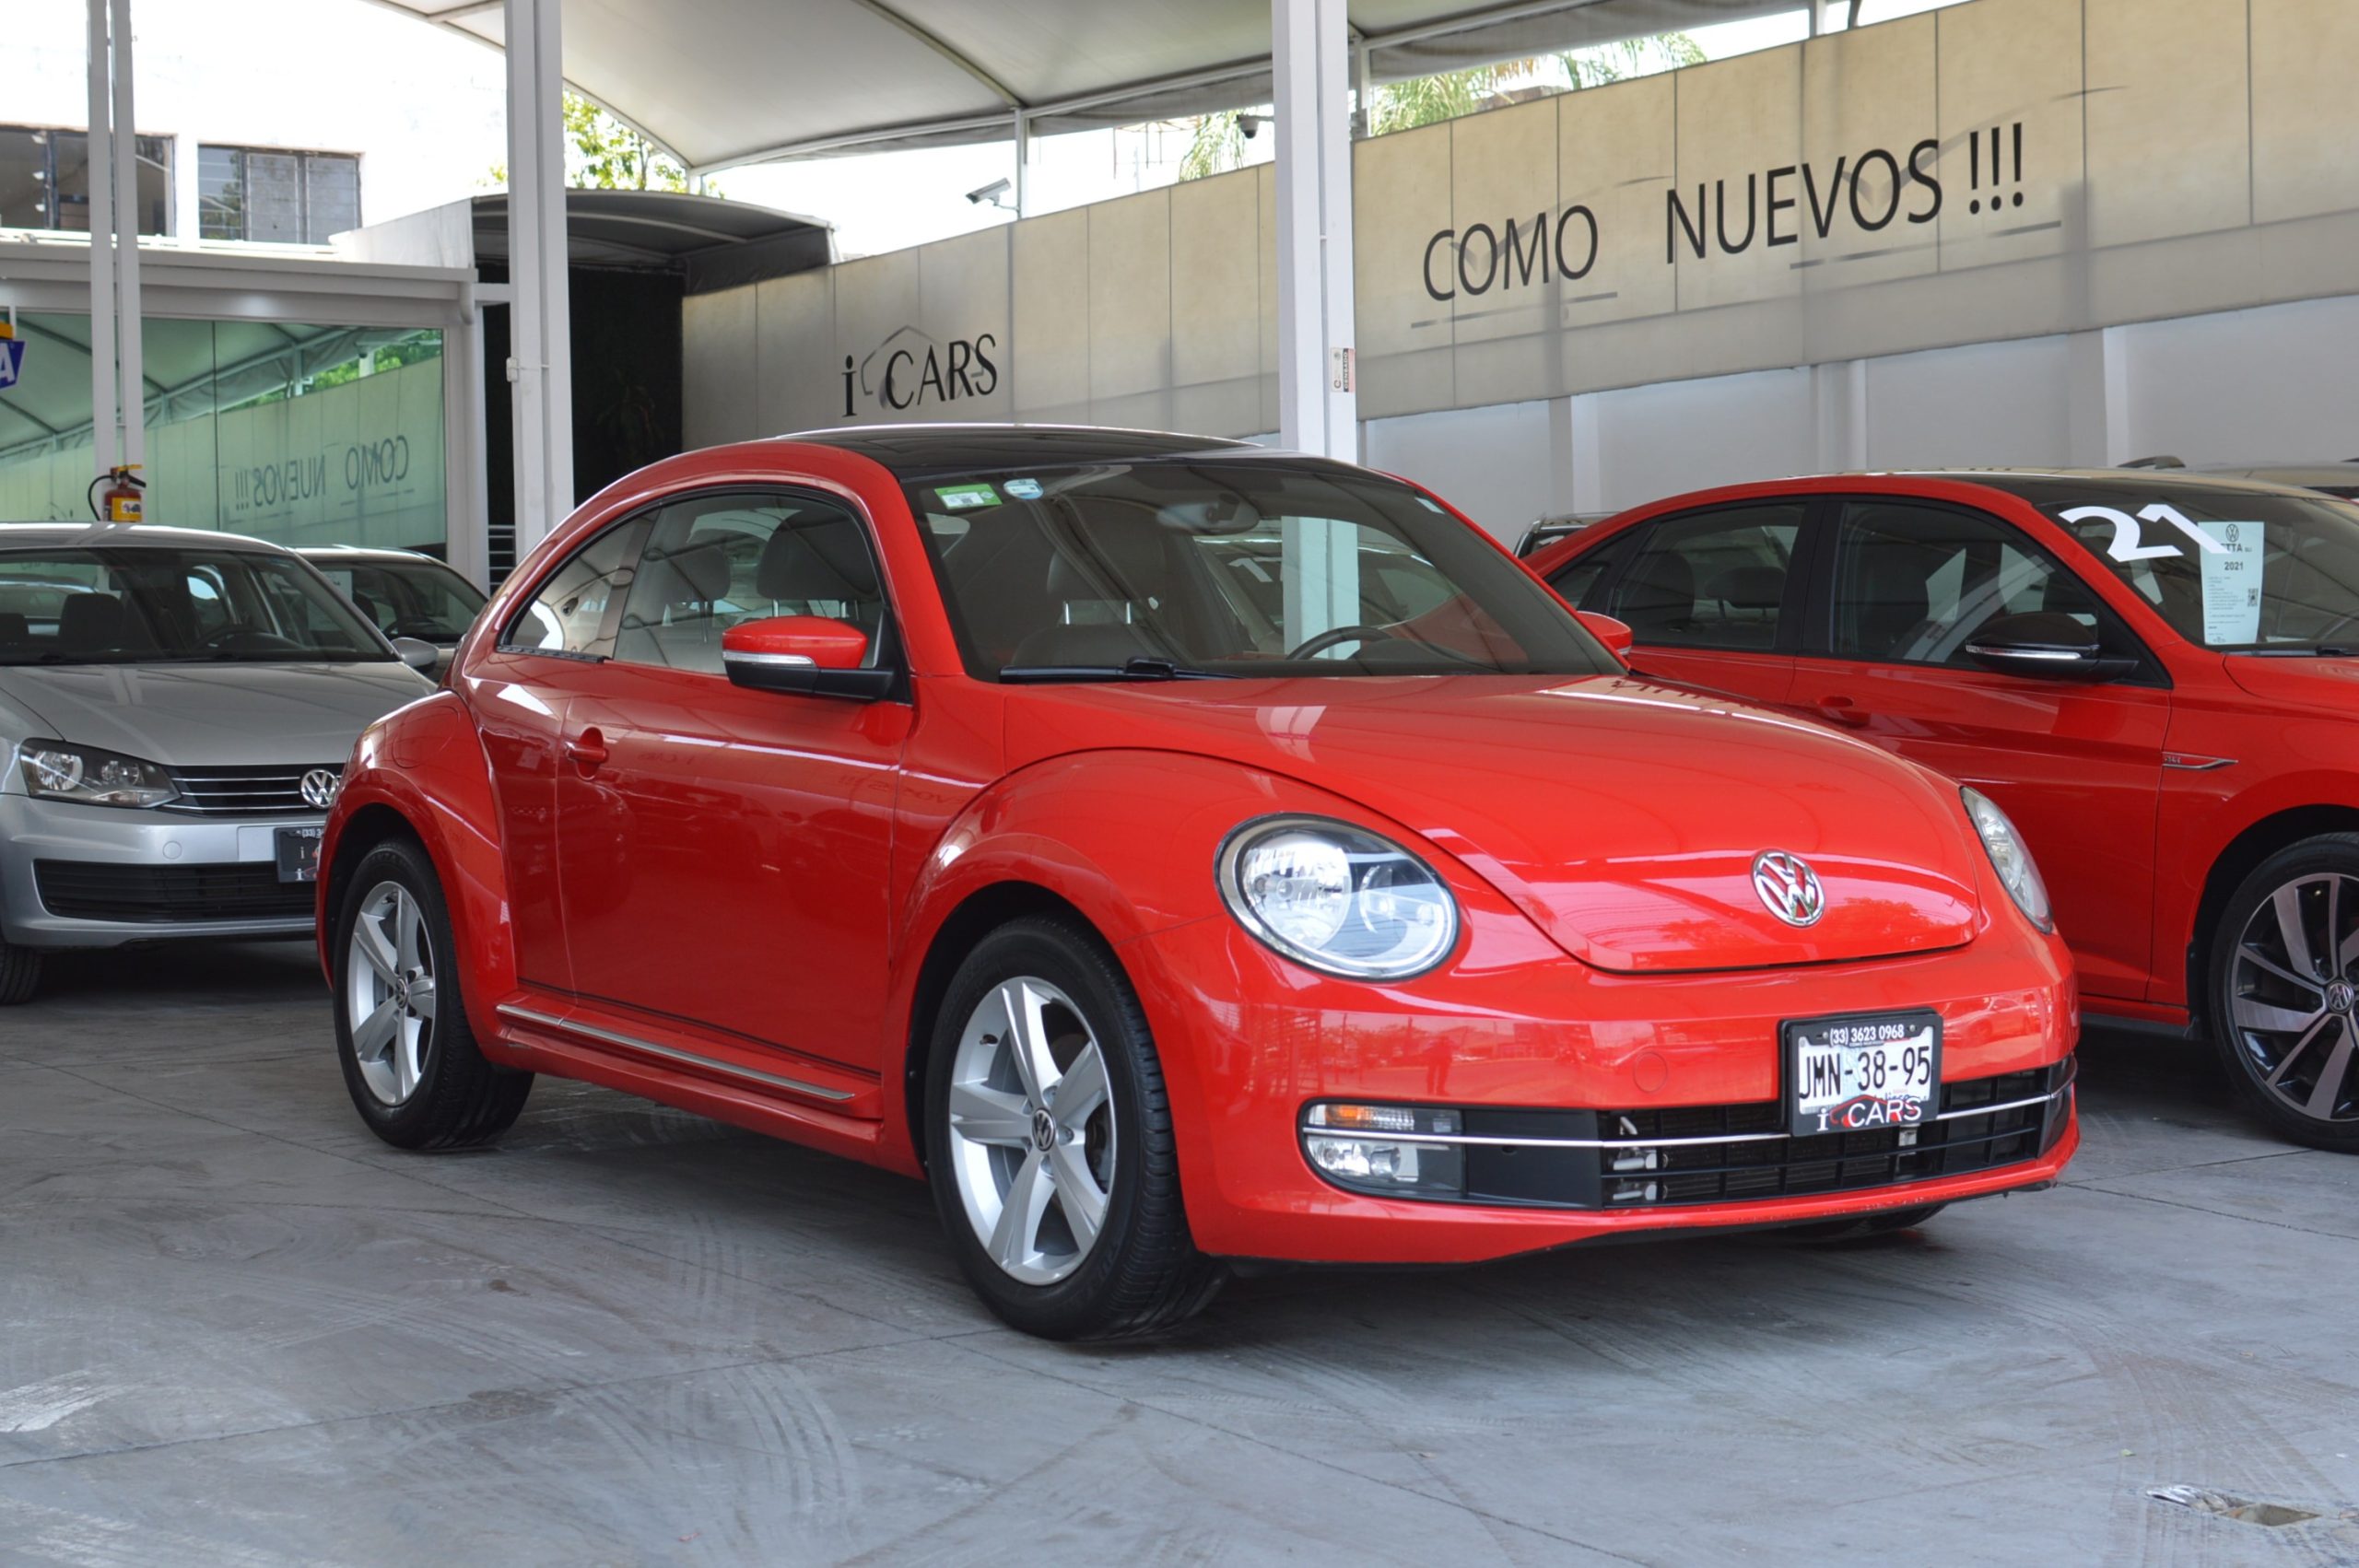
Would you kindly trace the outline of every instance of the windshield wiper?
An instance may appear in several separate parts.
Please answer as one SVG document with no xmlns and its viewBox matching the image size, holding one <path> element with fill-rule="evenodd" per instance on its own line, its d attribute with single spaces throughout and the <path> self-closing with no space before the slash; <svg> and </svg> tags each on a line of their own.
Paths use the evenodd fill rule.
<svg viewBox="0 0 2359 1568">
<path fill-rule="evenodd" d="M 2338 644 L 2319 644 L 2253 649 L 2242 650 L 2250 654 L 2265 657 L 2292 658 L 2338 658 L 2359 657 L 2359 646 Z"/>
<path fill-rule="evenodd" d="M 1059 664 L 1003 667 L 998 677 L 1003 684 L 1027 684 L 1092 681 L 1109 682 L 1163 682 L 1179 680 L 1231 679 L 1231 674 L 1187 667 L 1168 659 L 1151 656 L 1134 656 L 1119 664 Z"/>
</svg>

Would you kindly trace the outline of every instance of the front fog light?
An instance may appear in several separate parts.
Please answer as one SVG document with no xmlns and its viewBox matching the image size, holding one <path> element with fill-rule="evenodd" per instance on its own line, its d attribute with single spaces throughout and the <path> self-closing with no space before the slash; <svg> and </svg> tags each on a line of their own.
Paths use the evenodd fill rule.
<svg viewBox="0 0 2359 1568">
<path fill-rule="evenodd" d="M 1430 1140 L 1458 1137 L 1463 1125 L 1455 1110 L 1394 1106 L 1323 1103 L 1306 1107 L 1302 1135 L 1306 1157 L 1321 1176 L 1349 1190 L 1392 1197 L 1458 1198 L 1464 1195 L 1464 1154 L 1460 1144 Z"/>
</svg>

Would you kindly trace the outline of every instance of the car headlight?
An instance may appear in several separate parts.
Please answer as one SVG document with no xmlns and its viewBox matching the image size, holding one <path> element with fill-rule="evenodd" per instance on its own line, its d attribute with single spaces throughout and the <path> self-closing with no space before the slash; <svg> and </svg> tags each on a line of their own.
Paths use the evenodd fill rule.
<svg viewBox="0 0 2359 1568">
<path fill-rule="evenodd" d="M 29 793 L 35 798 L 117 807 L 155 807 L 177 798 L 179 791 L 168 773 L 156 764 L 89 747 L 46 740 L 30 740 L 18 748 L 18 764 Z"/>
<path fill-rule="evenodd" d="M 1967 813 L 2002 884 L 2024 914 L 2043 931 L 2053 930 L 2053 922 L 2048 895 L 2032 856 L 2014 825 L 1996 803 L 1972 787 L 1963 787 L 1960 794 Z"/>
<path fill-rule="evenodd" d="M 1439 965 L 1455 944 L 1459 914 L 1453 897 L 1432 869 L 1395 843 L 1344 823 L 1317 817 L 1282 816 L 1250 821 L 1231 834 L 1219 854 L 1216 875 L 1223 898 L 1240 923 L 1264 943 L 1307 967 L 1347 978 L 1392 980 L 1413 977 Z"/>
</svg>

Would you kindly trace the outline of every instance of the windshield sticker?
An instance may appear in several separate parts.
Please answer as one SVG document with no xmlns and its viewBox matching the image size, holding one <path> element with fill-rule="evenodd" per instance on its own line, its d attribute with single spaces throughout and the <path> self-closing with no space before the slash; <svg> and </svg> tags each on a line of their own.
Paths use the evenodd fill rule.
<svg viewBox="0 0 2359 1568">
<path fill-rule="evenodd" d="M 2177 543 L 2142 544 L 2141 521 L 2170 526 L 2196 543 L 2207 556 L 2225 549 L 2204 527 L 2201 527 L 2167 503 L 2157 502 L 2142 509 L 2135 516 L 2112 508 L 2092 505 L 2064 510 L 2058 515 L 2069 525 L 2100 521 L 2111 525 L 2112 536 L 2107 553 L 2114 561 L 2125 563 L 2183 556 L 2183 548 Z"/>
<path fill-rule="evenodd" d="M 959 485 L 937 486 L 936 494 L 944 506 L 954 510 L 959 510 L 1001 505 L 1000 497 L 990 484 L 980 482 Z"/>
<path fill-rule="evenodd" d="M 2213 648 L 2259 643 L 2262 591 L 2264 533 L 2260 523 L 2249 521 L 2206 521 L 2199 526 L 2211 549 L 2200 556 L 2204 642 Z"/>
<path fill-rule="evenodd" d="M 1022 500 L 1034 500 L 1039 498 L 1043 492 L 1041 482 L 1035 478 L 1023 477 L 1006 480 L 1003 487 L 1007 497 Z"/>
</svg>

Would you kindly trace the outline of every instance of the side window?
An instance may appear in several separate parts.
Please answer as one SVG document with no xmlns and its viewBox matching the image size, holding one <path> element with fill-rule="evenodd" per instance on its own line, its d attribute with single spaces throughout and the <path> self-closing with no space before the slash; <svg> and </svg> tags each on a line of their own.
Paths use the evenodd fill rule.
<svg viewBox="0 0 2359 1568">
<path fill-rule="evenodd" d="M 1625 553 L 1634 531 L 1627 532 L 1563 566 L 1546 580 L 1563 601 L 1578 609 L 1602 611 L 1601 586 L 1615 564 Z"/>
<path fill-rule="evenodd" d="M 1999 615 L 2042 611 L 2064 614 L 2104 631 L 2096 601 L 2087 588 L 2015 530 L 1994 517 L 1906 501 L 1853 501 L 1843 504 L 1837 537 L 1833 650 L 1839 657 L 1908 663 L 1971 665 L 1964 647 L 1985 624 Z"/>
<path fill-rule="evenodd" d="M 1630 625 L 1638 642 L 1661 646 L 1768 651 L 1778 645 L 1779 617 L 1793 553 L 1801 532 L 1806 504 L 1798 500 L 1683 515 L 1654 523 L 1613 590 L 1605 611 Z"/>
<path fill-rule="evenodd" d="M 626 594 L 613 656 L 622 661 L 721 674 L 722 634 L 733 624 L 775 616 L 806 614 L 856 626 L 869 639 L 867 664 L 874 666 L 883 652 L 886 599 L 863 527 L 846 508 L 829 498 L 775 493 L 699 496 L 668 505 L 656 514 L 637 569 Z"/>
<path fill-rule="evenodd" d="M 603 659 L 613 652 L 612 611 L 617 607 L 645 529 L 644 520 L 637 520 L 601 532 L 560 565 L 510 624 L 499 644 L 504 649 Z"/>
</svg>

